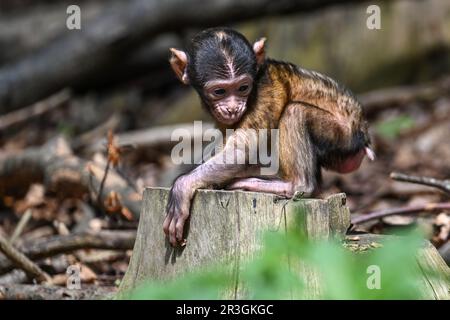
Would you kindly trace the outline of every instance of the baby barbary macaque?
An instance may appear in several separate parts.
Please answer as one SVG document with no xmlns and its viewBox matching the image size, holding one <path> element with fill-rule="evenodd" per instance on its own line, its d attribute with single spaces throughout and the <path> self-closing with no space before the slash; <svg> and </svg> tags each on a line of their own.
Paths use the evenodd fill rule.
<svg viewBox="0 0 450 320">
<path fill-rule="evenodd" d="M 239 189 L 272 193 L 285 197 L 291 197 L 298 192 L 310 196 L 320 184 L 322 168 L 342 173 L 347 173 L 357 170 L 366 154 L 372 161 L 375 153 L 371 150 L 367 124 L 363 117 L 361 105 L 350 91 L 329 77 L 313 71 L 306 70 L 292 64 L 265 58 L 265 38 L 258 40 L 252 46 L 242 34 L 227 28 L 214 28 L 203 31 L 194 37 L 187 51 L 171 48 L 170 64 L 180 81 L 196 90 L 204 107 L 211 113 L 221 130 L 234 129 L 234 134 L 227 139 L 222 152 L 231 151 L 238 157 L 248 158 L 248 148 L 235 148 L 250 141 L 245 129 L 279 129 L 279 171 L 276 176 L 262 177 L 257 174 L 258 165 L 223 163 L 223 154 L 217 154 L 190 172 L 177 178 L 171 189 L 163 228 L 173 246 L 186 244 L 183 233 L 185 222 L 189 216 L 191 201 L 196 190 L 214 185 L 230 189 Z"/>
</svg>

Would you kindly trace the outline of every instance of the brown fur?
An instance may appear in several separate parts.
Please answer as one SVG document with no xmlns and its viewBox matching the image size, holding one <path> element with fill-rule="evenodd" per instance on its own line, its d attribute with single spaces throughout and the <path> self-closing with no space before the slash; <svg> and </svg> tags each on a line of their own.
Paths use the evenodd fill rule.
<svg viewBox="0 0 450 320">
<path fill-rule="evenodd" d="M 312 138 L 318 138 L 334 144 L 336 149 L 351 148 L 352 136 L 359 129 L 367 135 L 367 128 L 362 118 L 362 111 L 361 106 L 351 93 L 330 78 L 318 73 L 305 70 L 291 64 L 268 60 L 263 68 L 255 99 L 239 123 L 230 127 L 237 128 L 252 128 L 257 130 L 261 128 L 280 130 L 280 141 L 279 145 L 280 157 L 280 177 L 286 180 L 296 180 L 295 185 L 302 185 L 302 191 L 310 192 L 316 187 L 317 183 L 315 176 L 321 168 L 316 168 L 317 158 L 313 151 Z M 219 123 L 222 129 L 228 128 Z"/>
<path fill-rule="evenodd" d="M 265 59 L 264 38 L 255 43 L 251 51 L 249 42 L 236 32 L 228 29 L 205 30 L 194 40 L 195 50 L 190 51 L 191 57 L 201 48 L 204 55 L 202 61 L 195 60 L 189 66 L 184 52 L 172 49 L 171 65 L 178 77 L 185 83 L 190 83 L 198 92 L 203 104 L 216 119 L 219 128 L 223 131 L 229 128 L 238 130 L 225 142 L 224 150 L 205 162 L 189 173 L 176 179 L 171 190 L 165 222 L 163 227 L 172 245 L 183 242 L 184 223 L 189 216 L 190 203 L 196 189 L 207 187 L 212 185 L 252 191 L 272 192 L 282 196 L 291 197 L 297 192 L 312 194 L 320 184 L 320 175 L 322 167 L 344 173 L 356 170 L 364 157 L 364 153 L 370 142 L 366 123 L 363 118 L 361 106 L 351 93 L 335 81 L 319 73 L 302 69 L 292 64 Z M 242 158 L 248 159 L 248 148 L 250 137 L 245 131 L 239 129 L 279 129 L 279 173 L 275 176 L 258 177 L 260 165 L 224 163 L 220 160 L 229 151 Z M 239 109 L 242 113 L 234 121 L 228 121 L 222 109 L 238 106 L 234 101 L 240 97 L 233 90 L 249 80 L 237 80 L 244 75 L 252 78 L 253 89 L 245 94 L 246 109 Z M 214 96 L 214 86 L 210 87 L 204 83 L 204 77 L 208 81 L 222 81 L 222 93 L 231 92 L 232 101 L 226 95 L 222 98 Z M 221 108 L 222 114 L 217 115 L 217 108 Z M 201 47 L 202 43 L 207 43 L 206 49 Z M 233 40 L 224 46 L 225 40 Z M 227 50 L 234 46 L 234 50 Z"/>
</svg>

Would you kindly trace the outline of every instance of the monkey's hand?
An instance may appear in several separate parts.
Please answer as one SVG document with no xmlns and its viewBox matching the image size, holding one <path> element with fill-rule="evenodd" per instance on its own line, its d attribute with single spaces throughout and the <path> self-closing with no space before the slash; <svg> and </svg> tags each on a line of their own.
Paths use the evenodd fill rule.
<svg viewBox="0 0 450 320">
<path fill-rule="evenodd" d="M 184 246 L 186 242 L 183 236 L 184 227 L 185 223 L 189 216 L 190 207 L 192 196 L 195 190 L 193 190 L 189 182 L 189 178 L 185 176 L 180 176 L 175 182 L 169 194 L 169 200 L 166 209 L 167 214 L 163 226 L 164 231 L 169 238 L 169 241 L 173 247 L 178 245 Z"/>
</svg>

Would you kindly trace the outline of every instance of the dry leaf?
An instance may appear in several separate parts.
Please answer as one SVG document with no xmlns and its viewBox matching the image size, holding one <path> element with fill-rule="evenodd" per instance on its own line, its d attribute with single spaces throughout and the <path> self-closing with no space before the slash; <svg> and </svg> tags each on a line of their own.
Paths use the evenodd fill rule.
<svg viewBox="0 0 450 320">
<path fill-rule="evenodd" d="M 122 208 L 122 205 L 120 200 L 120 196 L 117 192 L 113 191 L 111 191 L 105 199 L 104 202 L 104 206 L 107 212 L 111 213 L 115 212 L 119 212 Z"/>
<path fill-rule="evenodd" d="M 131 212 L 128 208 L 124 207 L 123 207 L 121 211 L 122 215 L 128 220 L 131 221 L 133 220 L 133 216 Z"/>
<path fill-rule="evenodd" d="M 97 278 L 97 276 L 95 272 L 91 269 L 85 265 L 80 265 L 81 269 L 80 278 L 81 276 L 81 281 L 84 283 L 93 283 Z"/>
<path fill-rule="evenodd" d="M 119 164 L 120 158 L 120 150 L 115 141 L 115 138 L 111 129 L 108 132 L 108 144 L 107 148 L 108 152 L 108 160 L 111 164 L 114 168 L 115 167 Z"/>
</svg>

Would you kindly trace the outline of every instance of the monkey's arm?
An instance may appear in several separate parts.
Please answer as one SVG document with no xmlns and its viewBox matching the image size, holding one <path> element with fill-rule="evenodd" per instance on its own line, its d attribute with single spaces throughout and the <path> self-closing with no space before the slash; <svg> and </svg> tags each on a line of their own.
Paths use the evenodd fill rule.
<svg viewBox="0 0 450 320">
<path fill-rule="evenodd" d="M 199 166 L 189 173 L 176 179 L 169 194 L 169 200 L 166 210 L 167 214 L 163 226 L 164 232 L 168 235 L 170 243 L 174 246 L 178 244 L 184 245 L 183 231 L 185 222 L 189 216 L 191 201 L 197 189 L 204 188 L 212 184 L 219 185 L 223 185 L 237 178 L 252 175 L 248 170 L 247 160 L 246 148 L 242 148 L 242 142 L 246 143 L 247 137 L 238 132 L 229 138 L 223 150 L 207 161 Z"/>
</svg>

